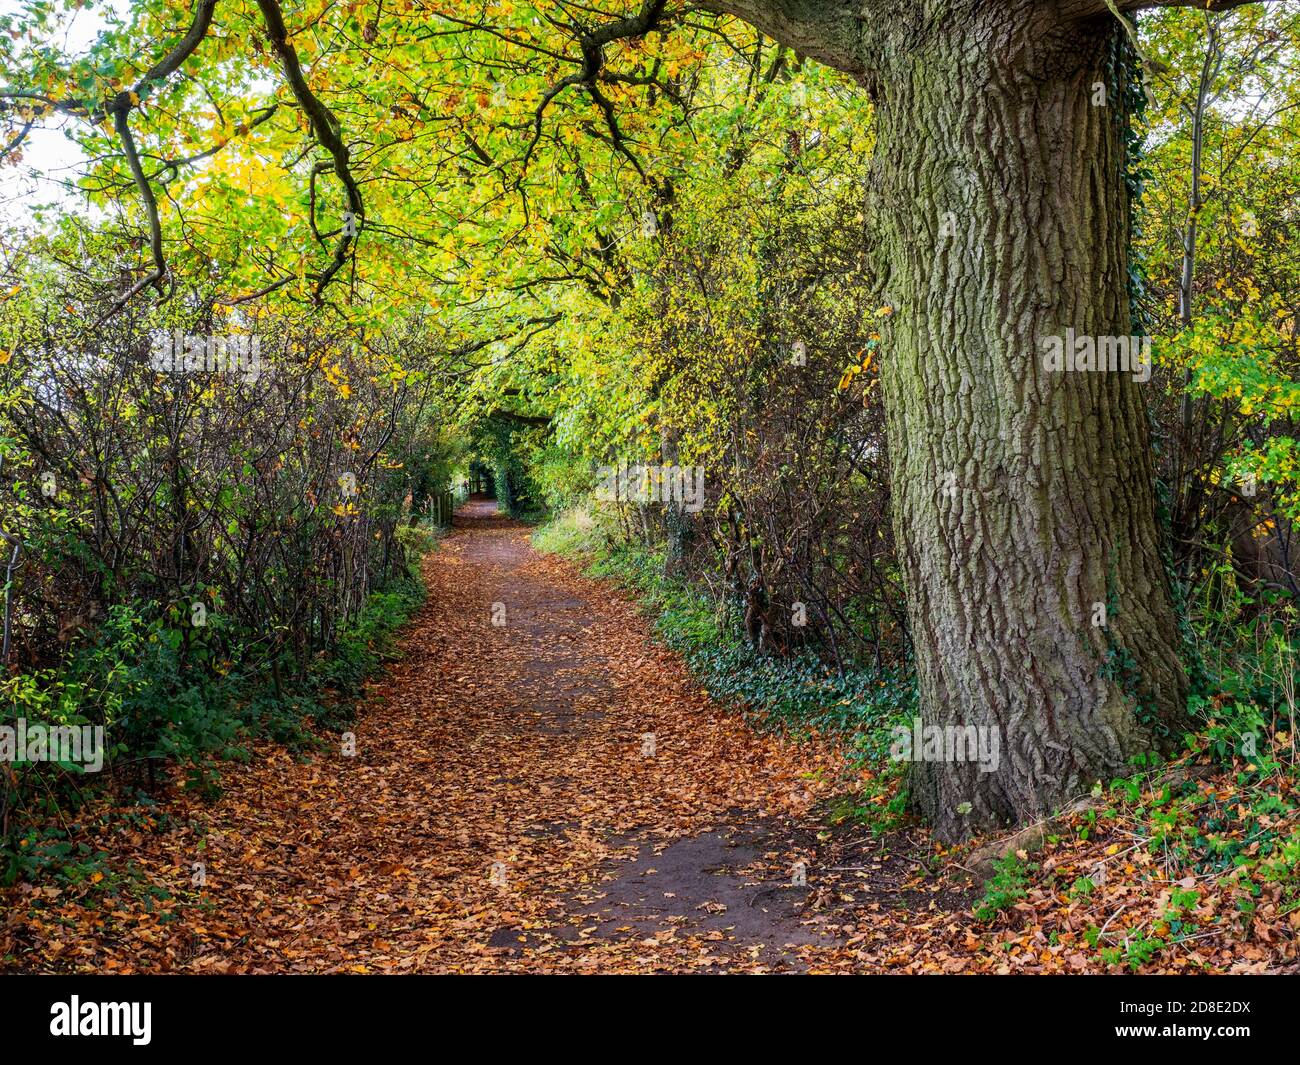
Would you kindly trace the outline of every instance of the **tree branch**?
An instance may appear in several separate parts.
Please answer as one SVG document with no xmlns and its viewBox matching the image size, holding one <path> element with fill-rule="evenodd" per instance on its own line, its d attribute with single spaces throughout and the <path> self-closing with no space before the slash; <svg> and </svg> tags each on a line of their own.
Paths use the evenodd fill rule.
<svg viewBox="0 0 1300 1065">
<path fill-rule="evenodd" d="M 337 121 L 329 109 L 309 88 L 295 50 L 288 40 L 288 33 L 278 0 L 257 0 L 272 47 L 280 61 L 291 90 L 297 103 L 308 116 L 313 134 L 318 143 L 328 151 L 333 161 L 333 170 L 344 186 L 350 212 L 359 224 L 352 232 L 345 226 L 336 244 L 330 264 L 318 275 L 314 301 L 319 305 L 323 291 L 347 260 L 364 215 L 364 206 L 358 185 L 350 169 L 350 151 L 341 138 Z"/>
<path fill-rule="evenodd" d="M 522 176 L 542 136 L 544 115 L 551 102 L 567 87 L 581 85 L 586 88 L 605 116 L 615 148 L 630 160 L 642 178 L 647 176 L 625 145 L 610 103 L 599 90 L 595 82 L 603 67 L 603 50 L 606 45 L 618 40 L 642 36 L 657 26 L 666 6 L 666 0 L 644 0 L 641 9 L 636 15 L 609 22 L 580 37 L 579 46 L 583 57 L 581 70 L 560 80 L 545 93 L 534 114 L 534 133 L 521 161 L 521 185 Z"/>
<path fill-rule="evenodd" d="M 130 106 L 115 108 L 113 112 L 114 125 L 147 215 L 153 267 L 150 273 L 140 280 L 101 317 L 101 321 L 113 316 L 138 294 L 150 285 L 155 285 L 161 296 L 163 292 L 162 281 L 166 273 L 166 263 L 163 250 L 162 234 L 156 199 L 149 180 L 144 172 L 128 121 Z"/>
<path fill-rule="evenodd" d="M 864 50 L 862 46 L 863 26 L 870 13 L 870 5 L 850 0 L 703 0 L 695 5 L 699 10 L 738 17 L 787 47 L 860 79 L 867 73 Z"/>
<path fill-rule="evenodd" d="M 1112 0 L 1121 11 L 1132 12 L 1156 8 L 1179 7 L 1194 8 L 1210 12 L 1224 11 L 1262 1 L 1260 0 Z M 1063 0 L 1060 8 L 1062 16 L 1067 19 L 1083 18 L 1097 16 L 1110 10 L 1111 4 L 1106 0 Z"/>
</svg>

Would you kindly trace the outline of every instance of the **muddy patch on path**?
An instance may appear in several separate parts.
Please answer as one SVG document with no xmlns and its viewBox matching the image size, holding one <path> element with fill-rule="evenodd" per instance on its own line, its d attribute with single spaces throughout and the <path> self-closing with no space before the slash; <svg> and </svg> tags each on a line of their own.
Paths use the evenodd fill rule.
<svg viewBox="0 0 1300 1065">
<path fill-rule="evenodd" d="M 725 824 L 709 831 L 664 843 L 653 839 L 626 842 L 629 852 L 615 878 L 572 900 L 594 924 L 587 925 L 589 937 L 646 939 L 665 934 L 699 936 L 705 941 L 728 942 L 730 948 L 763 955 L 764 962 L 797 965 L 797 958 L 789 948 L 819 941 L 817 933 L 803 924 L 802 915 L 810 896 L 806 878 L 792 868 L 785 878 L 773 878 L 773 866 L 788 848 L 787 835 L 764 823 Z"/>
</svg>

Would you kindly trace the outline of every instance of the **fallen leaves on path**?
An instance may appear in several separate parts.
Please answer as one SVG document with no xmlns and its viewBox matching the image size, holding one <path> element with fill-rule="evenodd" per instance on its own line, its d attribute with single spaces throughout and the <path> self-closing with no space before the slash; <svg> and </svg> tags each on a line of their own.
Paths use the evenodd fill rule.
<svg viewBox="0 0 1300 1065">
<path fill-rule="evenodd" d="M 395 971 L 692 967 L 672 934 L 644 942 L 587 943 L 566 900 L 600 882 L 607 865 L 637 853 L 636 832 L 660 844 L 699 833 L 730 817 L 798 817 L 825 794 L 828 766 L 815 751 L 759 736 L 701 694 L 672 655 L 651 642 L 633 606 L 528 546 L 526 530 L 502 519 L 471 519 L 425 562 L 429 599 L 404 636 L 405 656 L 370 693 L 356 725 L 356 756 L 318 755 L 306 761 L 265 746 L 251 764 L 224 769 L 224 797 L 212 807 L 181 793 L 170 796 L 163 830 L 120 826 L 98 844 L 169 898 L 133 889 L 98 903 L 94 893 L 61 904 L 30 884 L 20 889 L 9 917 L 5 950 L 33 967 L 109 971 Z M 532 937 L 526 951 L 502 950 L 520 935 Z M 193 885 L 199 862 L 205 883 Z"/>
<path fill-rule="evenodd" d="M 1113 843 L 1101 835 L 1083 842 L 1066 830 L 1041 859 L 1059 876 L 1030 886 L 1023 900 L 989 926 L 977 923 L 957 866 L 919 833 L 876 839 L 852 825 L 829 833 L 821 804 L 842 784 L 843 761 L 828 749 L 760 734 L 700 692 L 675 656 L 653 642 L 635 606 L 609 587 L 580 576 L 568 562 L 532 551 L 525 529 L 476 506 L 459 516 L 457 529 L 425 563 L 429 599 L 405 633 L 403 658 L 368 693 L 355 726 L 356 756 L 334 751 L 304 759 L 263 744 L 252 763 L 225 767 L 222 799 L 213 805 L 174 790 L 157 806 L 119 810 L 91 845 L 108 853 L 112 874 L 75 885 L 22 884 L 6 892 L 0 951 L 7 967 L 31 971 L 160 972 L 681 972 L 720 971 L 1069 972 L 1106 970 L 1088 936 L 1110 915 L 1103 943 L 1123 942 L 1128 930 L 1150 927 L 1168 896 L 1157 871 L 1126 871 L 1127 860 L 1086 899 L 1070 895 L 1065 884 L 1097 866 Z M 1217 934 L 1152 960 L 1149 969 L 1266 969 L 1295 958 L 1294 918 L 1246 938 Z M 1278 911 L 1284 900 L 1267 896 L 1261 911 Z"/>
</svg>

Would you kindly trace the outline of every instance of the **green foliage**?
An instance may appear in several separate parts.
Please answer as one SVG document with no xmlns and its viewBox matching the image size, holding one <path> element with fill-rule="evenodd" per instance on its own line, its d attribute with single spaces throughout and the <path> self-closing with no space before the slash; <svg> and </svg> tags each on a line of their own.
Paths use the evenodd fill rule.
<svg viewBox="0 0 1300 1065">
<path fill-rule="evenodd" d="M 1100 950 L 1100 957 L 1107 965 L 1124 965 L 1136 972 L 1168 945 L 1163 937 L 1145 934 L 1139 932 L 1125 937 L 1122 945 L 1115 947 L 1105 947 Z"/>
<path fill-rule="evenodd" d="M 613 546 L 617 535 L 606 514 L 599 510 L 594 511 L 578 507 L 563 511 L 535 530 L 531 538 L 533 545 L 542 551 L 557 554 L 580 561 L 591 561 L 593 556 L 605 556 Z"/>
<path fill-rule="evenodd" d="M 994 875 L 985 883 L 985 892 L 974 908 L 974 914 L 979 921 L 990 922 L 1000 913 L 1012 907 L 1026 896 L 1030 880 L 1029 873 L 1037 869 L 1038 865 L 1027 863 L 1014 853 L 1009 853 L 994 862 Z"/>
<path fill-rule="evenodd" d="M 392 660 L 396 632 L 423 599 L 423 586 L 415 582 L 396 582 L 389 588 L 371 595 L 355 619 L 340 632 L 333 654 L 324 657 L 312 670 L 310 678 L 314 688 L 332 691 L 345 700 L 359 695 L 362 682 L 376 671 L 382 662 Z M 332 717 L 327 723 L 332 728 L 337 719 Z M 350 713 L 342 718 L 345 723 L 351 720 Z"/>
<path fill-rule="evenodd" d="M 538 450 L 532 466 L 547 514 L 559 517 L 572 508 L 579 506 L 593 489 L 592 469 L 585 457 L 562 448 L 553 439 Z"/>
<path fill-rule="evenodd" d="M 413 581 L 395 581 L 386 589 L 371 595 L 356 616 L 339 630 L 331 653 L 317 656 L 306 675 L 287 683 L 238 665 L 250 656 L 239 650 L 216 671 L 199 670 L 185 654 L 185 638 L 167 612 L 150 603 L 115 607 L 89 643 L 74 650 L 60 669 L 13 675 L 0 680 L 0 724 L 19 719 L 51 724 L 103 725 L 107 746 L 104 779 L 121 787 L 131 779 L 152 781 L 157 772 L 179 771 L 183 786 L 212 799 L 219 797 L 220 762 L 249 758 L 248 741 L 263 736 L 296 748 L 317 744 L 311 725 L 336 730 L 352 722 L 352 704 L 366 679 L 393 656 L 397 631 L 423 599 L 423 586 Z M 17 763 L 3 796 L 5 809 L 16 810 L 8 837 L 0 840 L 0 879 L 55 872 L 69 878 L 94 857 L 49 823 L 65 810 L 76 809 L 87 797 L 84 785 L 100 781 L 77 766 Z"/>
<path fill-rule="evenodd" d="M 410 559 L 417 561 L 426 554 L 433 550 L 438 541 L 438 531 L 426 525 L 399 525 L 395 531 L 395 538 Z"/>
<path fill-rule="evenodd" d="M 21 880 L 68 885 L 90 885 L 94 890 L 108 893 L 117 888 L 121 878 L 115 874 L 107 860 L 109 856 L 101 851 L 95 851 L 85 843 L 71 839 L 69 831 L 60 825 L 30 826 L 10 840 L 0 841 L 0 885 L 7 886 Z"/>
<path fill-rule="evenodd" d="M 523 520 L 537 520 L 543 516 L 543 494 L 534 476 L 532 460 L 537 446 L 537 431 L 506 417 L 490 417 L 479 425 L 474 437 L 475 448 L 483 465 L 491 471 L 498 507 L 510 517 Z"/>
</svg>

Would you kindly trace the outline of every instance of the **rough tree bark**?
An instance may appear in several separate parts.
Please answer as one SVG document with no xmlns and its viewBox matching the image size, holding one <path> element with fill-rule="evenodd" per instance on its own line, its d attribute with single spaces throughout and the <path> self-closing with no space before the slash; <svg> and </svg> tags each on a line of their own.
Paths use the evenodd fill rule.
<svg viewBox="0 0 1300 1065">
<path fill-rule="evenodd" d="M 890 435 L 896 531 L 915 648 L 924 726 L 981 726 L 996 733 L 1001 759 L 992 773 L 974 761 L 914 761 L 912 800 L 945 841 L 1047 814 L 1118 771 L 1176 726 L 1185 709 L 1187 687 L 1156 517 L 1143 387 L 1131 371 L 1054 372 L 1044 368 L 1044 337 L 1130 335 L 1122 100 L 1114 62 L 1123 27 L 1102 0 L 728 0 L 707 6 L 739 16 L 793 47 L 856 76 L 875 100 L 878 125 L 870 217 L 890 315 L 883 331 L 883 391 Z"/>
<path fill-rule="evenodd" d="M 1133 371 L 1054 372 L 1045 368 L 1043 339 L 1074 332 L 1091 337 L 1129 336 L 1123 131 L 1113 60 L 1120 28 L 1111 15 L 1061 25 L 1054 15 L 1001 3 L 960 27 L 934 26 L 920 55 L 902 40 L 888 51 L 878 117 L 882 150 L 873 165 L 881 195 L 880 236 L 888 267 L 886 290 L 898 303 L 887 341 L 892 356 L 883 384 L 891 442 L 895 513 L 926 724 L 991 728 L 998 738 L 1000 764 L 994 773 L 971 761 L 914 763 L 912 799 L 944 838 L 1048 813 L 1153 746 L 1156 719 L 1172 725 L 1185 704 L 1186 686 L 1157 530 L 1146 411 Z"/>
</svg>

